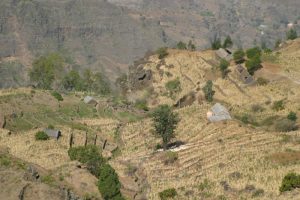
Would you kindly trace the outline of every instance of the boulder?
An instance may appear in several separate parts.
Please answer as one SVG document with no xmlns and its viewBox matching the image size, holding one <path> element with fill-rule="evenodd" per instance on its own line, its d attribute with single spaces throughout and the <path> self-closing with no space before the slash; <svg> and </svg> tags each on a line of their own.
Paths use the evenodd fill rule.
<svg viewBox="0 0 300 200">
<path fill-rule="evenodd" d="M 29 166 L 27 169 L 27 170 L 24 175 L 24 179 L 27 181 L 36 181 L 38 180 L 40 176 L 36 168 L 32 166 Z"/>
</svg>

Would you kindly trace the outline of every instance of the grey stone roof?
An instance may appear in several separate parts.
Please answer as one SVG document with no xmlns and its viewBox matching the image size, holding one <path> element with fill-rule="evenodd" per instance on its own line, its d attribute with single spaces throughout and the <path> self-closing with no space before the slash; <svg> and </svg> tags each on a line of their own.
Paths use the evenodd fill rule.
<svg viewBox="0 0 300 200">
<path fill-rule="evenodd" d="M 211 108 L 212 116 L 208 119 L 212 122 L 216 122 L 225 120 L 229 120 L 232 119 L 230 115 L 230 114 L 226 108 L 219 103 L 217 103 Z"/>
<path fill-rule="evenodd" d="M 60 130 L 46 129 L 43 131 L 50 137 L 58 139 L 61 135 L 61 131 Z"/>
</svg>

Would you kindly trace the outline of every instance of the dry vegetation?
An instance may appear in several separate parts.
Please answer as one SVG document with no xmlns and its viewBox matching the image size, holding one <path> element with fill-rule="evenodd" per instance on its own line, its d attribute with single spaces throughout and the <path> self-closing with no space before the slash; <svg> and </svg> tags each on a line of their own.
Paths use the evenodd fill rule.
<svg viewBox="0 0 300 200">
<path fill-rule="evenodd" d="M 161 60 L 154 56 L 150 57 L 148 62 L 144 67 L 153 71 L 153 90 L 146 90 L 149 107 L 153 108 L 160 104 L 169 104 L 174 105 L 179 99 L 193 91 L 198 98 L 188 106 L 176 110 L 179 114 L 181 120 L 176 130 L 176 141 L 182 141 L 184 145 L 172 151 L 176 152 L 176 159 L 166 163 L 166 154 L 156 149 L 161 140 L 153 134 L 151 118 L 133 118 L 130 113 L 123 111 L 118 113 L 110 111 L 106 116 L 81 103 L 81 94 L 66 95 L 63 102 L 59 103 L 45 91 L 35 91 L 23 89 L 0 92 L 1 110 L 4 114 L 16 113 L 18 117 L 8 122 L 7 127 L 13 130 L 10 136 L 6 130 L 0 130 L 0 136 L 1 146 L 8 146 L 11 154 L 19 158 L 53 171 L 59 169 L 57 175 L 64 174 L 65 180 L 80 192 L 81 188 L 75 180 L 84 179 L 74 171 L 74 166 L 67 156 L 69 138 L 72 131 L 75 135 L 75 145 L 83 145 L 85 141 L 85 131 L 89 133 L 88 137 L 91 144 L 95 135 L 113 142 L 119 145 L 119 152 L 109 161 L 116 170 L 123 183 L 135 176 L 144 181 L 139 185 L 140 192 L 145 194 L 147 199 L 159 199 L 159 193 L 167 189 L 175 188 L 177 192 L 175 199 L 249 199 L 253 198 L 262 199 L 295 199 L 300 194 L 298 190 L 285 194 L 279 194 L 279 188 L 283 177 L 290 171 L 300 172 L 299 162 L 300 154 L 300 131 L 285 133 L 275 131 L 277 121 L 286 117 L 290 111 L 295 111 L 300 117 L 300 93 L 299 86 L 296 80 L 300 80 L 299 69 L 293 67 L 299 65 L 299 51 L 296 47 L 299 40 L 279 51 L 279 55 L 276 72 L 269 67 L 264 68 L 256 74 L 271 81 L 265 85 L 246 86 L 237 79 L 234 73 L 234 64 L 230 66 L 231 71 L 227 79 L 222 79 L 220 73 L 213 68 L 214 56 L 213 51 L 194 52 L 171 50 L 166 58 Z M 206 118 L 206 114 L 212 105 L 203 100 L 202 88 L 206 81 L 213 79 L 215 93 L 215 102 L 220 102 L 228 108 L 235 120 L 219 123 L 209 123 Z M 63 137 L 59 140 L 35 141 L 34 134 L 49 124 L 53 124 L 63 131 Z M 182 89 L 172 96 L 167 95 L 166 83 L 178 78 Z M 274 110 L 274 102 L 283 100 L 283 109 Z M 274 72 L 278 76 L 273 79 L 269 79 Z M 91 187 L 91 193 L 96 192 L 95 188 Z M 93 182 L 92 178 L 85 178 L 89 180 Z"/>
</svg>

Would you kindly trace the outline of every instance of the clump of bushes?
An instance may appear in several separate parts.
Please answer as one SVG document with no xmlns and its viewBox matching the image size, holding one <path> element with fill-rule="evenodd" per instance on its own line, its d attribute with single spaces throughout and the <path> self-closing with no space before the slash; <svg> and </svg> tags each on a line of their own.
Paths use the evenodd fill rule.
<svg viewBox="0 0 300 200">
<path fill-rule="evenodd" d="M 156 52 L 158 55 L 159 59 L 162 59 L 166 57 L 167 56 L 168 56 L 167 48 L 166 47 L 163 47 L 159 48 Z"/>
<path fill-rule="evenodd" d="M 245 52 L 244 53 L 243 49 L 238 49 L 238 50 L 234 52 L 233 56 L 234 60 L 237 64 L 243 63 L 244 62 Z"/>
<path fill-rule="evenodd" d="M 292 121 L 288 119 L 284 119 L 277 121 L 277 122 L 275 126 L 276 131 L 284 132 L 288 132 L 293 131 L 297 129 L 297 127 L 294 121 Z"/>
<path fill-rule="evenodd" d="M 41 140 L 39 141 L 43 140 L 42 141 L 50 139 L 49 138 L 49 137 L 45 132 L 41 131 L 37 132 L 35 135 L 35 139 L 37 140 Z"/>
<path fill-rule="evenodd" d="M 280 101 L 275 101 L 273 104 L 272 109 L 276 111 L 279 111 L 284 109 L 284 104 L 283 100 L 278 100 Z"/>
<path fill-rule="evenodd" d="M 287 33 L 286 35 L 288 40 L 295 40 L 298 36 L 297 31 L 294 29 L 290 29 Z"/>
<path fill-rule="evenodd" d="M 181 41 L 177 43 L 176 48 L 182 50 L 186 50 L 187 48 L 187 47 L 186 43 L 185 43 Z"/>
<path fill-rule="evenodd" d="M 95 146 L 90 145 L 83 147 L 75 147 L 69 149 L 68 154 L 71 160 L 77 160 L 82 163 L 86 165 L 91 174 L 92 174 L 98 178 L 98 188 L 104 200 L 124 200 L 120 191 L 121 185 L 117 174 L 115 171 L 106 161 L 101 155 L 99 149 Z"/>
<path fill-rule="evenodd" d="M 222 74 L 222 78 L 224 79 L 228 73 L 229 72 L 228 68 L 229 66 L 229 62 L 224 59 L 223 58 L 220 62 L 219 68 Z"/>
<path fill-rule="evenodd" d="M 64 100 L 61 94 L 56 91 L 54 91 L 50 94 L 56 99 L 58 100 L 56 101 L 63 101 Z"/>
<path fill-rule="evenodd" d="M 167 189 L 159 193 L 159 196 L 161 200 L 166 200 L 171 198 L 175 198 L 173 197 L 177 196 L 177 192 L 175 188 L 171 188 Z"/>
<path fill-rule="evenodd" d="M 282 183 L 279 189 L 281 193 L 286 191 L 290 191 L 296 188 L 300 188 L 300 175 L 298 175 L 295 173 L 290 173 L 288 174 L 283 178 Z"/>
<path fill-rule="evenodd" d="M 287 119 L 291 120 L 292 121 L 297 121 L 297 114 L 294 112 L 290 112 L 287 117 Z"/>
<path fill-rule="evenodd" d="M 170 151 L 168 151 L 165 153 L 165 157 L 164 164 L 169 165 L 167 164 L 172 164 L 176 161 L 178 160 L 178 153 Z"/>
</svg>

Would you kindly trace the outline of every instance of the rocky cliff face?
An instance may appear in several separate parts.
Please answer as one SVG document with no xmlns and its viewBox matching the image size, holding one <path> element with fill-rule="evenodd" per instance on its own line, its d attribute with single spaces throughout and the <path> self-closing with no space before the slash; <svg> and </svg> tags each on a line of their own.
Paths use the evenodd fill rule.
<svg viewBox="0 0 300 200">
<path fill-rule="evenodd" d="M 147 50 L 154 50 L 161 46 L 173 46 L 177 41 L 181 40 L 186 42 L 191 39 L 195 42 L 198 48 L 204 48 L 209 47 L 211 39 L 216 35 L 223 37 L 230 35 L 238 46 L 249 46 L 255 44 L 265 43 L 271 47 L 277 39 L 284 37 L 287 29 L 287 24 L 292 22 L 297 29 L 300 15 L 300 1 L 296 0 L 255 0 L 251 1 L 243 0 L 146 0 L 55 0 L 48 1 L 43 0 L 1 0 L 0 5 L 0 56 L 1 62 L 8 62 L 16 60 L 26 67 L 21 72 L 25 73 L 26 68 L 30 66 L 33 59 L 38 56 L 48 52 L 58 51 L 64 54 L 83 68 L 87 67 L 96 70 L 104 71 L 112 81 L 121 73 L 127 70 L 128 65 L 134 60 L 143 56 Z M 2 70 L 1 74 L 7 74 L 10 72 Z"/>
<path fill-rule="evenodd" d="M 119 7 L 102 0 L 52 0 L 50 1 L 38 0 L 27 1 L 23 0 L 2 0 L 0 4 L 0 56 L 3 62 L 9 58 L 17 58 L 22 64 L 30 66 L 32 58 L 48 52 L 58 51 L 70 57 L 73 61 L 84 67 L 88 67 L 97 70 L 104 71 L 111 80 L 114 80 L 120 72 L 125 71 L 128 65 L 131 61 L 143 56 L 147 50 L 153 50 L 161 46 L 167 45 L 168 39 L 157 21 L 152 19 L 146 19 L 137 14 L 131 13 L 128 9 Z"/>
</svg>

